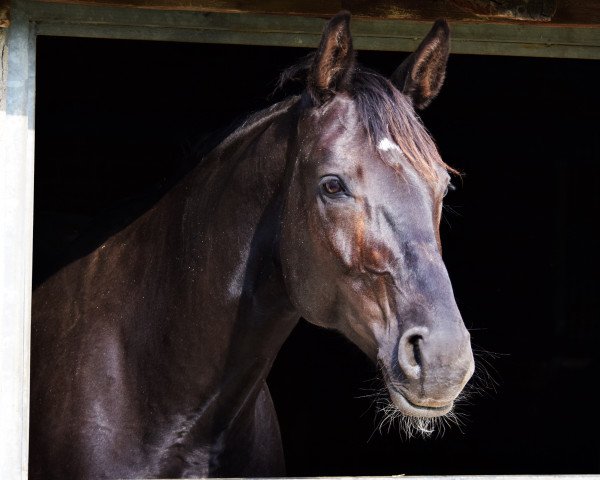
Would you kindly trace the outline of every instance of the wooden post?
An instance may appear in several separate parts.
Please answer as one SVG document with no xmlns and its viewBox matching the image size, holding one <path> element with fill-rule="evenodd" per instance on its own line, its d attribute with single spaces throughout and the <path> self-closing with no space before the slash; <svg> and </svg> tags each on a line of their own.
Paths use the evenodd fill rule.
<svg viewBox="0 0 600 480">
<path fill-rule="evenodd" d="M 10 27 L 0 30 L 0 209 L 2 219 L 0 226 L 0 473 L 4 480 L 27 479 L 29 400 L 29 360 L 33 211 L 33 179 L 35 59 L 35 36 L 27 15 L 13 8 Z"/>
</svg>

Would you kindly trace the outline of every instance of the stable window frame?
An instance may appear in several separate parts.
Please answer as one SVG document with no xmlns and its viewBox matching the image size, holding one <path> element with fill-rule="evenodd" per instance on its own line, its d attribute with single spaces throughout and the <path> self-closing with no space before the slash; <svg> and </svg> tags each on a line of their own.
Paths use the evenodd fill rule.
<svg viewBox="0 0 600 480">
<path fill-rule="evenodd" d="M 0 471 L 4 480 L 26 479 L 28 474 L 29 412 L 29 383 L 31 284 L 32 269 L 36 56 L 36 39 L 39 35 L 254 45 L 314 47 L 319 43 L 324 19 L 295 16 L 168 11 L 43 3 L 35 0 L 13 0 L 9 28 L 0 28 L 0 367 Z M 552 28 L 532 25 L 459 23 L 453 26 L 453 53 L 600 59 L 600 29 L 568 27 Z M 360 50 L 413 51 L 430 26 L 430 22 L 356 19 L 352 24 L 355 47 Z M 567 478 L 600 478 L 596 475 L 574 475 Z M 530 476 L 507 476 L 512 479 L 534 478 Z"/>
</svg>

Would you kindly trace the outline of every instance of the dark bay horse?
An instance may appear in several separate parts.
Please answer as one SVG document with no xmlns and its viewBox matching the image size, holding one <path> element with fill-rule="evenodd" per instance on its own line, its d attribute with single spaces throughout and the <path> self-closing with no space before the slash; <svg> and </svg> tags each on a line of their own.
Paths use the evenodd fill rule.
<svg viewBox="0 0 600 480">
<path fill-rule="evenodd" d="M 356 64 L 349 28 L 349 13 L 341 12 L 326 25 L 318 51 L 283 76 L 304 79 L 305 91 L 252 116 L 144 214 L 93 251 L 60 270 L 35 290 L 33 299 L 30 468 L 32 479 L 140 477 L 268 476 L 285 474 L 278 423 L 265 380 L 280 347 L 300 318 L 341 332 L 378 364 L 387 386 L 390 407 L 409 424 L 448 414 L 475 367 L 468 333 L 463 323 L 441 255 L 438 229 L 443 197 L 449 183 L 449 171 L 415 113 L 435 97 L 443 82 L 449 49 L 448 24 L 439 20 L 417 50 L 387 79 Z"/>
</svg>

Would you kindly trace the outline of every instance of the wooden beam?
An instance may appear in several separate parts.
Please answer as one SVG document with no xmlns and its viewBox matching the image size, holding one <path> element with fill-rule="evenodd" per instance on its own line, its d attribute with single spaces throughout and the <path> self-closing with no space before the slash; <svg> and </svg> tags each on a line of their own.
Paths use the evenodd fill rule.
<svg viewBox="0 0 600 480">
<path fill-rule="evenodd" d="M 535 21 L 539 21 L 546 22 L 551 20 L 557 9 L 557 0 L 450 0 L 455 4 L 466 11 L 470 12 L 477 16 L 485 18 L 505 18 L 514 20 Z"/>
<path fill-rule="evenodd" d="M 324 24 L 324 19 L 311 17 L 274 15 L 211 13 L 188 11 L 165 11 L 26 2 L 31 20 L 36 23 L 37 32 L 42 35 L 71 36 L 232 44 L 307 47 L 313 48 L 318 44 Z M 471 54 L 600 59 L 600 28 L 551 28 L 541 25 L 522 25 L 467 23 L 452 23 L 452 53 Z M 431 26 L 429 22 L 385 19 L 381 20 L 353 18 L 352 29 L 355 47 L 360 50 L 413 51 Z"/>
<path fill-rule="evenodd" d="M 542 23 L 552 26 L 591 26 L 600 25 L 600 1 L 596 0 L 440 0 L 433 1 L 413 0 L 215 0 L 37 0 L 46 3 L 178 11 L 187 11 L 221 13 L 236 13 L 298 15 L 308 17 L 328 17 L 343 9 L 350 10 L 355 18 L 398 19 L 421 21 L 431 21 L 443 17 L 453 22 L 476 23 L 522 23 L 531 24 Z"/>
</svg>

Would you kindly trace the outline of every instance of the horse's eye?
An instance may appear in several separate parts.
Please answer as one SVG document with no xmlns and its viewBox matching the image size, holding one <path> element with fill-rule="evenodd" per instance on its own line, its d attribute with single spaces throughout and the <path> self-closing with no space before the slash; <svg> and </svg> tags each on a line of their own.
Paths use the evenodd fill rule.
<svg viewBox="0 0 600 480">
<path fill-rule="evenodd" d="M 321 185 L 323 192 L 328 195 L 337 195 L 344 192 L 344 188 L 340 179 L 333 177 L 329 177 L 324 179 Z"/>
<path fill-rule="evenodd" d="M 324 188 L 326 192 L 327 193 L 332 194 L 336 194 L 342 191 L 342 187 L 340 182 L 336 179 L 329 179 L 331 180 L 327 180 L 324 184 Z"/>
</svg>

